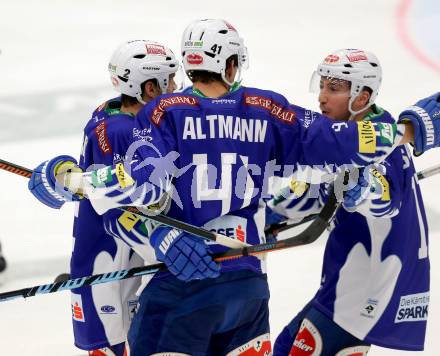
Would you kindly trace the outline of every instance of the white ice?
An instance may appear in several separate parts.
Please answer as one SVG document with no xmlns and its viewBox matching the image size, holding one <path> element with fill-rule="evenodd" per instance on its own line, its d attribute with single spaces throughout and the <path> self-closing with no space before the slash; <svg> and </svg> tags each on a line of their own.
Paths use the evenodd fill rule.
<svg viewBox="0 0 440 356">
<path fill-rule="evenodd" d="M 398 36 L 396 13 L 400 0 L 349 1 L 243 1 L 224 0 L 217 2 L 199 1 L 105 1 L 87 0 L 41 1 L 23 0 L 15 2 L 0 0 L 0 158 L 33 168 L 44 159 L 63 153 L 78 156 L 81 143 L 81 128 L 94 108 L 113 94 L 107 74 L 107 60 L 118 43 L 128 39 L 153 39 L 167 44 L 179 53 L 180 35 L 185 25 L 194 18 L 222 17 L 234 24 L 245 39 L 250 53 L 250 70 L 245 73 L 245 84 L 283 92 L 294 103 L 317 110 L 316 98 L 308 92 L 308 81 L 315 66 L 330 51 L 340 48 L 364 48 L 375 52 L 381 60 L 385 75 L 378 102 L 395 114 L 419 98 L 439 90 L 439 73 L 425 66 L 403 45 Z M 0 236 L 9 265 L 0 290 L 5 291 L 51 282 L 57 274 L 68 271 L 68 260 L 71 248 L 72 206 L 65 206 L 59 212 L 45 207 L 31 197 L 26 188 L 27 179 L 0 171 Z M 0 303 L 0 355 L 83 355 L 87 353 L 74 347 L 71 328 L 69 292 Z M 321 263 L 325 236 L 314 244 L 271 254 L 269 260 L 272 335 L 276 336 L 281 329 L 315 292 L 319 284 Z M 438 202 L 440 175 L 421 182 L 430 224 L 430 248 L 432 268 L 431 301 L 425 355 L 439 355 L 440 345 L 440 206 Z M 417 168 L 422 169 L 438 162 L 438 149 L 416 159 Z M 403 352 L 374 347 L 371 355 L 397 355 Z M 433 28 L 425 33 L 439 33 Z"/>
</svg>

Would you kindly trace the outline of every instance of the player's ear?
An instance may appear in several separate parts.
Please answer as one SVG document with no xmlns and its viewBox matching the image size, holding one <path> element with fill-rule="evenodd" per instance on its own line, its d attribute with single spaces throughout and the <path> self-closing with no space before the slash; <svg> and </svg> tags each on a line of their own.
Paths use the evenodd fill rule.
<svg viewBox="0 0 440 356">
<path fill-rule="evenodd" d="M 368 103 L 370 101 L 371 95 L 369 91 L 367 90 L 362 90 L 356 98 L 355 103 L 356 103 L 356 107 L 361 108 L 365 107 Z"/>
<path fill-rule="evenodd" d="M 145 82 L 144 85 L 143 91 L 146 96 L 151 99 L 156 97 L 156 96 L 160 95 L 160 90 L 156 84 L 153 80 L 149 80 Z"/>
<path fill-rule="evenodd" d="M 226 76 L 231 75 L 231 74 L 235 67 L 239 66 L 238 65 L 236 58 L 236 56 L 231 56 L 226 62 Z"/>
<path fill-rule="evenodd" d="M 371 93 L 367 90 L 362 90 L 358 97 L 359 99 L 359 105 L 362 107 L 366 106 L 368 103 L 371 97 Z"/>
</svg>

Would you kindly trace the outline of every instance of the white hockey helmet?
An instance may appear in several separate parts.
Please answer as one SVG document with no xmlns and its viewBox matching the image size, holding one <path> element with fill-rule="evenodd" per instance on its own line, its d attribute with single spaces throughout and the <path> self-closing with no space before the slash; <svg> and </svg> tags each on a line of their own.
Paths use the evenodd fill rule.
<svg viewBox="0 0 440 356">
<path fill-rule="evenodd" d="M 373 105 L 378 94 L 382 79 L 382 70 L 378 59 L 373 53 L 357 49 L 341 49 L 327 56 L 318 66 L 312 77 L 310 85 L 311 89 L 315 88 L 321 77 L 327 77 L 345 80 L 351 82 L 349 109 L 352 114 L 356 114 L 351 107 L 354 100 L 360 94 L 364 87 L 369 87 L 372 91 L 368 106 Z"/>
<path fill-rule="evenodd" d="M 142 98 L 142 83 L 150 79 L 156 79 L 160 88 L 162 93 L 166 93 L 169 82 L 169 78 L 170 74 L 175 73 L 179 68 L 179 64 L 171 50 L 160 43 L 144 40 L 134 40 L 122 43 L 115 51 L 112 56 L 109 63 L 108 68 L 113 86 L 118 92 L 132 97 L 136 97 L 138 101 L 145 104 Z"/>
<path fill-rule="evenodd" d="M 197 20 L 188 25 L 183 34 L 181 47 L 182 51 L 183 66 L 187 73 L 194 70 L 206 71 L 220 74 L 223 80 L 230 85 L 235 84 L 228 81 L 225 76 L 227 59 L 234 55 L 238 55 L 238 75 L 234 82 L 240 82 L 242 69 L 248 69 L 248 58 L 247 49 L 244 45 L 244 41 L 239 35 L 237 31 L 232 25 L 225 21 L 220 19 L 205 19 L 203 20 Z"/>
</svg>

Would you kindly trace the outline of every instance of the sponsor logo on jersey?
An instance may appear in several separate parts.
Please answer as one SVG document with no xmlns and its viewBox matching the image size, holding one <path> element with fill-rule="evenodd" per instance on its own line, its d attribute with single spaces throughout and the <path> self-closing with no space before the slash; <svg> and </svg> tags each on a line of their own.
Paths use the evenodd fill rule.
<svg viewBox="0 0 440 356">
<path fill-rule="evenodd" d="M 377 127 L 379 134 L 380 141 L 382 144 L 391 146 L 395 143 L 394 142 L 397 132 L 397 125 L 388 123 L 376 123 L 372 125 L 374 125 Z"/>
<path fill-rule="evenodd" d="M 112 152 L 111 147 L 108 140 L 106 129 L 106 122 L 102 121 L 94 130 L 98 140 L 98 145 L 103 154 L 108 154 Z"/>
<path fill-rule="evenodd" d="M 403 296 L 401 296 L 398 309 L 395 318 L 395 323 L 410 322 L 419 321 L 423 321 L 427 320 L 428 314 L 429 298 L 430 300 L 429 292 L 424 292 L 426 293 L 421 293 Z"/>
<path fill-rule="evenodd" d="M 236 239 L 242 242 L 246 241 L 245 240 L 245 231 L 243 230 L 241 225 L 238 225 L 236 229 L 235 230 L 235 235 Z"/>
<path fill-rule="evenodd" d="M 275 102 L 271 99 L 260 96 L 254 95 L 249 95 L 245 94 L 244 96 L 246 105 L 259 107 L 269 111 L 271 115 L 284 122 L 288 124 L 292 124 L 296 121 L 296 116 L 295 112 L 287 109 L 283 107 L 278 103 Z"/>
<path fill-rule="evenodd" d="M 133 229 L 136 224 L 140 219 L 140 216 L 136 214 L 126 211 L 125 211 L 118 217 L 118 222 L 123 226 L 125 230 L 129 232 Z"/>
<path fill-rule="evenodd" d="M 163 117 L 165 109 L 169 107 L 180 105 L 187 105 L 194 106 L 198 105 L 198 101 L 195 97 L 189 96 L 179 95 L 161 99 L 160 99 L 159 103 L 154 109 L 151 116 L 151 120 L 155 125 L 159 125 Z"/>
<path fill-rule="evenodd" d="M 324 62 L 327 63 L 335 63 L 339 61 L 340 57 L 336 55 L 329 55 L 325 58 Z"/>
<path fill-rule="evenodd" d="M 161 55 L 166 56 L 166 51 L 164 46 L 157 44 L 146 44 L 146 48 L 147 54 L 156 55 Z"/>
<path fill-rule="evenodd" d="M 272 355 L 272 351 L 270 338 L 270 334 L 266 333 L 257 337 L 233 350 L 225 356 L 268 356 Z"/>
<path fill-rule="evenodd" d="M 138 304 L 138 300 L 136 299 L 132 300 L 128 300 L 127 303 L 129 319 L 131 321 L 134 317 L 136 313 Z"/>
<path fill-rule="evenodd" d="M 224 215 L 205 224 L 204 227 L 209 230 L 218 233 L 238 240 L 242 242 L 246 242 L 247 219 L 231 215 Z"/>
<path fill-rule="evenodd" d="M 236 100 L 234 99 L 212 99 L 211 103 L 214 104 L 236 104 Z"/>
<path fill-rule="evenodd" d="M 364 51 L 355 51 L 347 55 L 348 60 L 351 62 L 367 61 L 368 59 Z"/>
<path fill-rule="evenodd" d="M 361 311 L 361 315 L 370 318 L 374 318 L 376 313 L 377 306 L 379 301 L 376 299 L 369 298 L 366 303 L 364 307 Z"/>
<path fill-rule="evenodd" d="M 187 64 L 188 63 L 192 65 L 199 65 L 203 63 L 203 58 L 200 54 L 194 53 L 189 53 L 186 57 Z"/>
<path fill-rule="evenodd" d="M 84 318 L 82 299 L 81 295 L 73 293 L 71 293 L 71 306 L 72 316 L 73 320 L 81 322 L 85 322 L 85 316 Z"/>
<path fill-rule="evenodd" d="M 321 355 L 322 347 L 322 338 L 319 331 L 311 321 L 307 319 L 304 319 L 297 334 L 292 347 L 290 351 L 289 355 L 298 355 L 317 356 Z"/>
<path fill-rule="evenodd" d="M 358 128 L 359 144 L 359 153 L 375 153 L 376 149 L 376 134 L 372 123 L 368 121 L 357 121 Z"/>
<path fill-rule="evenodd" d="M 117 163 L 115 167 L 115 174 L 121 188 L 126 188 L 134 185 L 134 181 L 131 176 L 127 173 L 125 172 L 123 163 Z"/>
<path fill-rule="evenodd" d="M 149 128 L 145 128 L 141 130 L 136 128 L 133 128 L 133 138 L 143 141 L 147 141 L 149 142 L 153 141 L 153 138 L 150 136 L 152 128 L 151 129 L 151 125 Z"/>
<path fill-rule="evenodd" d="M 371 168 L 373 169 L 370 169 L 371 174 L 378 179 L 382 186 L 383 192 L 381 198 L 382 201 L 390 201 L 390 188 L 389 184 L 387 180 L 376 168 Z"/>
<path fill-rule="evenodd" d="M 344 349 L 338 352 L 335 356 L 366 356 L 368 353 L 370 349 L 370 346 L 354 346 L 352 347 L 344 348 Z"/>
<path fill-rule="evenodd" d="M 116 309 L 114 306 L 108 305 L 103 305 L 100 309 L 102 313 L 107 314 L 117 314 L 115 313 Z"/>
<path fill-rule="evenodd" d="M 103 186 L 107 183 L 112 182 L 112 178 L 111 167 L 106 167 L 99 169 L 92 172 L 92 185 L 95 187 Z"/>
<path fill-rule="evenodd" d="M 304 114 L 303 127 L 307 128 L 311 125 L 310 124 L 314 122 L 316 118 L 316 113 L 314 112 L 309 110 L 305 110 Z"/>
</svg>

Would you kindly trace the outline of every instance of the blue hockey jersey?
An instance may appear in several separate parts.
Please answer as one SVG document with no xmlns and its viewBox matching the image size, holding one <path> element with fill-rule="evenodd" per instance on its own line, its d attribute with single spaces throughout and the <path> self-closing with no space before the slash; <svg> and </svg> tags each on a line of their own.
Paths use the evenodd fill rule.
<svg viewBox="0 0 440 356">
<path fill-rule="evenodd" d="M 386 347 L 407 350 L 423 350 L 429 302 L 429 280 L 428 227 L 420 189 L 411 156 L 406 147 L 402 146 L 390 154 L 382 163 L 386 171 L 384 175 L 377 173 L 384 188 L 381 198 L 373 200 L 367 209 L 362 208 L 357 212 L 351 213 L 341 208 L 335 217 L 335 226 L 331 232 L 325 248 L 321 285 L 313 300 L 312 304 L 351 334 L 369 343 Z M 296 218 L 318 212 L 322 206 L 322 199 L 305 196 L 291 200 L 275 199 L 267 204 L 278 213 L 291 218 Z M 379 109 L 378 114 L 366 120 L 375 124 L 379 122 L 395 122 L 390 114 Z M 321 196 L 326 187 L 321 187 Z"/>
<path fill-rule="evenodd" d="M 87 192 L 96 210 L 103 212 L 110 208 L 123 205 L 149 205 L 157 202 L 164 192 L 168 192 L 172 200 L 171 208 L 167 214 L 177 219 L 224 233 L 234 238 L 253 244 L 264 242 L 265 203 L 263 199 L 268 197 L 268 178 L 274 175 L 290 176 L 297 165 L 349 164 L 362 165 L 384 158 L 395 148 L 402 136 L 401 126 L 387 123 L 380 127 L 369 123 L 335 122 L 319 114 L 291 104 L 281 95 L 274 92 L 253 88 L 242 87 L 219 98 L 206 98 L 189 93 L 164 95 L 152 101 L 136 115 L 135 129 L 148 132 L 148 139 L 136 141 L 131 148 L 125 163 L 95 171 L 86 178 L 91 186 Z M 223 270 L 245 268 L 262 271 L 260 261 L 254 256 L 223 263 Z M 213 251 L 219 251 L 223 247 L 213 246 Z"/>
<path fill-rule="evenodd" d="M 81 349 L 92 350 L 124 342 L 137 302 L 136 291 L 141 283 L 139 277 L 128 280 L 75 289 L 72 293 L 72 313 L 75 344 Z M 76 203 L 73 233 L 73 249 L 71 259 L 71 278 L 77 278 L 94 274 L 121 270 L 143 265 L 143 261 L 123 242 L 110 235 L 105 231 L 103 223 L 105 216 L 116 213 L 121 216 L 121 212 L 111 210 L 103 216 L 96 213 L 88 200 L 84 199 Z M 133 130 L 134 117 L 120 112 L 121 103 L 119 97 L 108 101 L 96 109 L 84 130 L 83 146 L 79 166 L 85 171 L 113 164 L 123 160 L 127 148 L 138 132 Z M 113 139 L 117 135 L 117 140 Z"/>
</svg>

